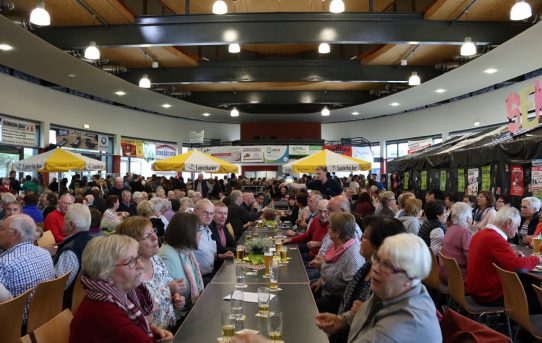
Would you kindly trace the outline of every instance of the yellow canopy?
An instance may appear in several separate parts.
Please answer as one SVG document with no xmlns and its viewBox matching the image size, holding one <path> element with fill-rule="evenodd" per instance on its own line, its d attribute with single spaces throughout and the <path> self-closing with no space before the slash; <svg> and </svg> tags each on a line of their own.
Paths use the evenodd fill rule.
<svg viewBox="0 0 542 343">
<path fill-rule="evenodd" d="M 13 164 L 14 169 L 20 171 L 58 172 L 64 172 L 72 170 L 105 170 L 105 163 L 101 161 L 86 157 L 80 154 L 58 148 L 19 161 Z"/>
<path fill-rule="evenodd" d="M 175 156 L 155 162 L 152 166 L 152 169 L 156 171 L 175 171 L 196 172 L 219 173 L 238 173 L 238 166 L 215 157 L 197 150 L 191 150 L 189 152 Z"/>
<path fill-rule="evenodd" d="M 301 159 L 288 163 L 283 166 L 283 172 L 288 173 L 314 173 L 319 166 L 326 166 L 329 172 L 347 172 L 369 170 L 371 169 L 371 163 L 360 159 L 339 154 L 326 149 Z"/>
</svg>

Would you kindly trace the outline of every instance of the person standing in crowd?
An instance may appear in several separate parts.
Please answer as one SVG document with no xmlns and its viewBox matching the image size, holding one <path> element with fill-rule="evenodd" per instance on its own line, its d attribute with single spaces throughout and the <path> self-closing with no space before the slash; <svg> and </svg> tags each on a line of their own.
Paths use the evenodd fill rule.
<svg viewBox="0 0 542 343">
<path fill-rule="evenodd" d="M 21 188 L 25 193 L 25 194 L 30 191 L 31 192 L 35 195 L 37 196 L 38 194 L 38 187 L 37 183 L 33 180 L 31 175 L 27 175 L 25 178 L 25 180 L 22 185 Z"/>
<path fill-rule="evenodd" d="M 306 184 L 290 183 L 289 184 L 285 183 L 280 187 L 287 186 L 294 189 L 304 189 L 317 190 L 327 199 L 341 194 L 343 190 L 341 185 L 331 177 L 328 177 L 327 168 L 326 166 L 321 166 L 316 169 L 314 180 L 310 181 Z"/>
<path fill-rule="evenodd" d="M 56 243 L 60 243 L 64 240 L 65 235 L 62 230 L 64 223 L 64 217 L 70 206 L 74 203 L 74 199 L 72 195 L 67 192 L 60 197 L 57 208 L 46 216 L 44 220 L 44 231 L 51 231 L 55 239 Z"/>
<path fill-rule="evenodd" d="M 209 194 L 212 190 L 212 186 L 208 181 L 203 179 L 203 174 L 200 173 L 194 181 L 193 184 L 193 189 L 198 192 L 200 192 L 203 198 L 207 198 Z M 197 203 L 197 200 L 193 201 Z"/>
<path fill-rule="evenodd" d="M 17 172 L 13 170 L 9 172 L 9 187 L 10 191 L 14 193 L 14 194 L 18 193 L 21 189 L 21 187 L 20 183 L 17 179 Z"/>
<path fill-rule="evenodd" d="M 118 176 L 119 177 L 115 177 L 115 183 L 113 188 L 109 189 L 108 195 L 114 195 L 118 197 L 119 199 L 122 197 L 122 193 L 125 189 L 124 185 L 124 181 L 122 177 Z"/>
</svg>

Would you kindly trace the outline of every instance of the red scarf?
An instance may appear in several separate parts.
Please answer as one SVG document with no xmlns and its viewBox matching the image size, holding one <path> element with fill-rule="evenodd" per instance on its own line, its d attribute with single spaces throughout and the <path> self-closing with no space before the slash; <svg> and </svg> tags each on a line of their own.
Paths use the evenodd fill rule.
<svg viewBox="0 0 542 343">
<path fill-rule="evenodd" d="M 345 242 L 341 247 L 337 247 L 335 243 L 330 247 L 324 256 L 324 259 L 326 263 L 335 263 L 346 250 L 351 246 L 356 243 L 356 240 L 357 239 L 353 238 Z"/>
</svg>

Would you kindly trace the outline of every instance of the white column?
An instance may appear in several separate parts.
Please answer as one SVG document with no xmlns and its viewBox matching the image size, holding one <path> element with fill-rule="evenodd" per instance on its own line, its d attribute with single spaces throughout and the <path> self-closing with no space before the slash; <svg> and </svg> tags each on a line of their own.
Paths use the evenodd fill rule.
<svg viewBox="0 0 542 343">
<path fill-rule="evenodd" d="M 46 121 L 42 121 L 41 123 L 40 121 L 40 136 L 39 147 L 44 148 L 48 146 L 49 145 L 50 135 L 50 122 Z"/>
</svg>

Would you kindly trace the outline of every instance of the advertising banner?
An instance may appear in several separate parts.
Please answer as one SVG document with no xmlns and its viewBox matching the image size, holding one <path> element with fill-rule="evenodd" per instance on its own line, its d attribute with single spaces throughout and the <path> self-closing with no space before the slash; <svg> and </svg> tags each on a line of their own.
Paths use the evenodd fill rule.
<svg viewBox="0 0 542 343">
<path fill-rule="evenodd" d="M 457 187 L 458 193 L 464 193 L 465 191 L 465 175 L 464 170 L 463 168 L 459 168 L 457 174 Z"/>
<path fill-rule="evenodd" d="M 109 152 L 109 137 L 104 135 L 98 135 L 98 150 L 102 151 L 106 151 Z"/>
<path fill-rule="evenodd" d="M 241 162 L 241 153 L 242 147 L 238 146 L 219 146 L 217 147 L 207 147 L 201 148 L 201 151 L 210 155 L 221 159 L 225 161 L 233 163 L 237 163 Z"/>
<path fill-rule="evenodd" d="M 155 160 L 155 154 L 156 150 L 155 147 L 155 143 L 150 141 L 144 141 L 143 146 L 143 156 L 146 161 L 151 161 Z"/>
<path fill-rule="evenodd" d="M 97 150 L 99 149 L 98 134 L 78 130 L 68 129 L 58 129 L 56 134 L 57 142 L 58 146 L 75 148 L 82 149 Z"/>
<path fill-rule="evenodd" d="M 420 181 L 420 188 L 423 192 L 423 190 L 427 190 L 427 170 L 423 170 L 422 172 L 421 170 Z"/>
<path fill-rule="evenodd" d="M 352 157 L 352 146 L 323 146 L 322 149 L 326 149 L 342 155 L 348 156 Z"/>
<path fill-rule="evenodd" d="M 261 146 L 243 146 L 241 152 L 241 161 L 244 162 L 263 162 L 264 160 L 264 148 Z"/>
<path fill-rule="evenodd" d="M 468 169 L 467 190 L 467 194 L 470 195 L 475 195 L 475 197 L 478 193 L 478 184 L 479 170 L 478 168 L 474 168 L 472 169 Z"/>
<path fill-rule="evenodd" d="M 440 186 L 439 189 L 443 192 L 447 191 L 446 190 L 447 177 L 447 173 L 446 170 L 442 170 L 440 171 L 439 186 Z"/>
<path fill-rule="evenodd" d="M 176 144 L 169 144 L 156 142 L 155 145 L 155 160 L 161 160 L 167 158 L 172 157 L 177 155 L 178 148 Z"/>
<path fill-rule="evenodd" d="M 139 140 L 123 138 L 121 138 L 121 140 L 122 156 L 127 157 L 134 157 L 143 158 L 144 154 L 143 141 Z"/>
<path fill-rule="evenodd" d="M 488 191 L 490 190 L 491 178 L 491 166 L 483 166 L 482 169 L 482 189 L 480 189 L 484 191 Z"/>
<path fill-rule="evenodd" d="M 522 166 L 512 165 L 510 168 L 511 176 L 511 180 L 510 195 L 513 196 L 523 196 L 524 192 L 524 185 L 523 168 Z"/>
<path fill-rule="evenodd" d="M 408 141 L 408 154 L 411 154 L 431 146 L 432 144 L 432 138 L 427 138 L 427 139 L 415 141 Z"/>
<path fill-rule="evenodd" d="M 264 149 L 264 161 L 267 163 L 283 163 L 289 161 L 288 146 L 265 146 Z"/>
<path fill-rule="evenodd" d="M 190 137 L 189 135 L 190 143 L 203 143 L 204 139 L 204 130 L 200 130 L 202 131 L 190 131 Z"/>
<path fill-rule="evenodd" d="M 319 151 L 323 149 L 321 146 L 298 145 L 297 145 L 289 145 L 289 156 L 307 156 Z"/>
<path fill-rule="evenodd" d="M 403 175 L 403 188 L 404 190 L 408 190 L 409 188 L 409 182 L 410 176 L 408 171 L 406 171 Z"/>
<path fill-rule="evenodd" d="M 370 147 L 368 146 L 366 147 L 352 147 L 352 157 L 356 158 L 372 163 L 374 161 L 372 152 Z"/>
<path fill-rule="evenodd" d="M 32 123 L 12 119 L 3 117 L 5 118 L 0 118 L 1 141 L 4 143 L 11 144 L 27 146 L 37 146 L 36 137 L 36 125 Z"/>
<path fill-rule="evenodd" d="M 532 192 L 533 196 L 537 197 L 542 200 L 542 159 L 534 159 L 536 160 L 532 160 L 532 171 L 531 175 L 532 187 Z"/>
</svg>

